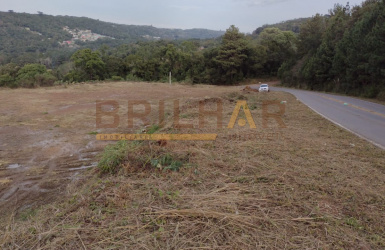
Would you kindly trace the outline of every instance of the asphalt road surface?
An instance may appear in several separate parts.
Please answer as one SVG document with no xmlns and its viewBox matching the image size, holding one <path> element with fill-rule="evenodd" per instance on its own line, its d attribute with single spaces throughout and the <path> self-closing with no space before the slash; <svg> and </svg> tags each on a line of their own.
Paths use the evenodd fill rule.
<svg viewBox="0 0 385 250">
<path fill-rule="evenodd" d="M 354 133 L 359 136 L 384 149 L 385 149 L 385 106 L 351 97 L 327 94 L 309 91 L 275 87 L 271 87 L 271 91 L 283 91 L 288 92 L 294 95 L 302 102 L 316 112 L 338 125 Z"/>
</svg>

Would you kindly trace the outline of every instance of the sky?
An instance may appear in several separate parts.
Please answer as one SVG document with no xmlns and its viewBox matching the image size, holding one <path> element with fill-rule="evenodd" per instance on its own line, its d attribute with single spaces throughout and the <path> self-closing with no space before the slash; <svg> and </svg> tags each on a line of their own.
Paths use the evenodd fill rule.
<svg viewBox="0 0 385 250">
<path fill-rule="evenodd" d="M 346 5 L 347 1 L 349 1 L 351 6 L 357 5 L 361 4 L 362 0 L 134 0 L 105 0 L 103 1 L 91 0 L 0 0 L 0 11 L 14 10 L 16 12 L 36 13 L 40 11 L 46 14 L 54 15 L 83 16 L 110 22 L 122 24 L 147 25 L 151 25 L 161 28 L 179 28 L 183 29 L 202 28 L 224 31 L 232 25 L 234 25 L 239 28 L 241 32 L 248 33 L 265 24 L 272 24 L 291 19 L 303 17 L 310 17 L 318 13 L 323 14 L 327 14 L 329 9 L 332 9 L 335 3 Z"/>
</svg>

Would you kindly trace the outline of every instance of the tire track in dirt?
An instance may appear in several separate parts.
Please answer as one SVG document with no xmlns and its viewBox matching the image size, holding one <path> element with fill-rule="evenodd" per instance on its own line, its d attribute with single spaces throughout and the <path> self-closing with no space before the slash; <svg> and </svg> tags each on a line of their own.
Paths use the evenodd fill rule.
<svg viewBox="0 0 385 250">
<path fill-rule="evenodd" d="M 167 84 L 155 83 L 147 83 L 115 82 L 109 83 L 84 84 L 65 87 L 59 87 L 32 89 L 0 89 L 0 213 L 9 213 L 51 202 L 60 198 L 69 183 L 77 179 L 86 178 L 82 172 L 95 166 L 97 161 L 96 155 L 110 142 L 103 142 L 95 141 L 95 136 L 89 133 L 97 130 L 95 122 L 95 104 L 97 100 L 114 100 L 119 102 L 121 115 L 127 115 L 127 100 L 148 100 L 153 106 L 159 104 L 159 100 L 167 99 L 169 104 L 176 99 L 189 97 L 202 98 L 208 95 L 221 95 L 225 92 L 234 91 L 234 89 L 222 87 L 206 86 L 202 85 L 198 87 L 180 85 L 176 88 Z M 118 129 L 106 129 L 98 131 L 103 133 L 116 132 L 122 132 L 131 133 L 135 130 L 128 130 L 125 120 Z M 13 168 L 9 166 L 18 166 Z"/>
<path fill-rule="evenodd" d="M 2 149 L 0 153 L 2 163 L 0 179 L 8 178 L 9 182 L 0 189 L 0 210 L 4 211 L 8 210 L 21 210 L 43 204 L 48 200 L 55 199 L 65 190 L 66 185 L 72 181 L 82 170 L 96 166 L 95 157 L 99 151 L 94 146 L 93 140 L 83 147 L 77 142 L 64 142 L 63 139 L 49 139 L 50 135 L 44 135 L 44 131 L 37 132 L 31 131 L 23 133 L 14 128 L 12 134 L 8 127 L 8 141 L 11 134 L 14 141 L 23 138 L 23 146 L 13 145 L 7 144 L 7 150 Z M 43 138 L 39 136 L 40 133 L 45 139 L 34 143 L 32 138 Z M 17 132 L 21 133 L 17 137 Z"/>
</svg>

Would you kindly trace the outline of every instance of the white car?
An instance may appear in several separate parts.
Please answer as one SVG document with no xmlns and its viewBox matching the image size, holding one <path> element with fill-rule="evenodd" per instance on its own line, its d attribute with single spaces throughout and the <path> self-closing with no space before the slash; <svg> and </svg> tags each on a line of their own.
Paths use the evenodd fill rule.
<svg viewBox="0 0 385 250">
<path fill-rule="evenodd" d="M 269 88 L 268 84 L 262 84 L 261 86 L 260 84 L 259 91 L 260 92 L 269 92 L 270 91 Z"/>
</svg>

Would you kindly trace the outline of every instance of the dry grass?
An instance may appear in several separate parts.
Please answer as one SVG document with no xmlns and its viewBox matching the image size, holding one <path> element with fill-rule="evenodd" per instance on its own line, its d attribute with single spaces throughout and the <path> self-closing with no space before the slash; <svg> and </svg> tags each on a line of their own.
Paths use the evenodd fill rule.
<svg viewBox="0 0 385 250">
<path fill-rule="evenodd" d="M 128 159 L 118 174 L 99 177 L 94 171 L 85 172 L 89 180 L 69 185 L 66 201 L 44 206 L 37 211 L 11 217 L 0 231 L 0 246 L 5 249 L 28 248 L 53 249 L 221 249 L 320 249 L 352 248 L 368 249 L 385 248 L 385 193 L 385 152 L 354 136 L 315 114 L 288 93 L 237 93 L 223 95 L 225 124 L 229 120 L 237 99 L 247 99 L 258 128 L 255 132 L 238 126 L 235 130 L 215 129 L 216 119 L 207 119 L 207 128 L 181 131 L 199 133 L 218 132 L 219 136 L 216 142 L 168 142 L 166 146 L 145 142 L 138 145 L 135 151 L 128 154 Z M 282 134 L 278 139 L 255 137 L 266 131 L 261 128 L 261 103 L 265 100 L 287 100 L 287 108 L 284 118 L 287 128 L 279 129 L 274 121 L 270 121 L 269 132 L 278 132 Z M 178 172 L 160 170 L 148 164 L 148 160 L 165 154 L 166 152 L 186 163 Z M 196 114 L 199 97 L 183 99 L 181 116 L 183 122 L 199 123 Z M 215 100 L 206 98 L 207 109 L 215 107 Z M 168 125 L 159 132 L 178 132 Z M 231 139 L 227 136 L 235 134 L 250 137 Z"/>
</svg>

